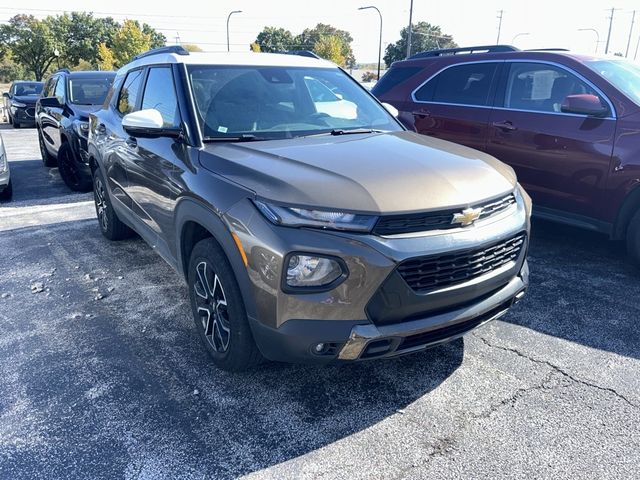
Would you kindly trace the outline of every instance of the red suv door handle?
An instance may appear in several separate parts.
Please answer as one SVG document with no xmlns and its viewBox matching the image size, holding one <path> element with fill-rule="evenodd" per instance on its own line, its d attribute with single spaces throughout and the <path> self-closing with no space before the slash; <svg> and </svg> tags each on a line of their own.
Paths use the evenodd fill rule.
<svg viewBox="0 0 640 480">
<path fill-rule="evenodd" d="M 413 110 L 412 115 L 421 118 L 429 117 L 430 116 L 430 112 L 425 110 L 420 110 L 418 111 L 414 111 Z"/>
<path fill-rule="evenodd" d="M 517 127 L 513 125 L 513 123 L 509 121 L 505 121 L 501 122 L 494 122 L 493 121 L 492 126 L 499 128 L 506 131 L 512 131 L 517 130 Z"/>
</svg>

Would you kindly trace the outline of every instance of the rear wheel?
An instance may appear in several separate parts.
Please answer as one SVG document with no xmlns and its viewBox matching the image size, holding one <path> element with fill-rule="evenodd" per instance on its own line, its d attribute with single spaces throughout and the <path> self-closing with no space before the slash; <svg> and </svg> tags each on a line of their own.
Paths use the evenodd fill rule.
<svg viewBox="0 0 640 480">
<path fill-rule="evenodd" d="M 46 167 L 54 167 L 57 165 L 57 161 L 55 157 L 49 153 L 46 147 L 44 138 L 40 129 L 38 129 L 38 139 L 41 155 L 43 162 Z"/>
<path fill-rule="evenodd" d="M 94 192 L 94 198 L 97 217 L 102 234 L 108 239 L 114 241 L 121 240 L 130 237 L 133 233 L 131 229 L 119 219 L 110 201 L 106 187 L 106 183 L 99 169 L 96 169 L 93 174 Z"/>
<path fill-rule="evenodd" d="M 242 371 L 258 364 L 262 358 L 253 338 L 240 290 L 228 260 L 214 239 L 208 238 L 197 243 L 192 252 L 189 263 L 188 278 L 190 297 L 195 324 L 199 334 L 214 362 L 219 368 L 230 371 Z"/>
<path fill-rule="evenodd" d="M 12 196 L 12 185 L 11 180 L 10 180 L 8 185 L 0 193 L 0 201 L 7 201 L 11 200 Z"/>
<path fill-rule="evenodd" d="M 632 259 L 636 265 L 640 266 L 640 209 L 634 216 L 630 222 L 627 232 L 627 251 L 629 255 Z"/>
<path fill-rule="evenodd" d="M 92 186 L 92 180 L 84 175 L 79 168 L 73 152 L 69 143 L 67 142 L 62 144 L 58 154 L 58 167 L 61 178 L 70 189 L 74 191 L 87 192 L 91 190 Z"/>
</svg>

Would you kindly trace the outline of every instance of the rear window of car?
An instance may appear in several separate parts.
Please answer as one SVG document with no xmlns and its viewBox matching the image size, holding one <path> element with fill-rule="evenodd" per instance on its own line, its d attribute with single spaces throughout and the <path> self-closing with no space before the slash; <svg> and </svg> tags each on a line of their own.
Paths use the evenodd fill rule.
<svg viewBox="0 0 640 480">
<path fill-rule="evenodd" d="M 370 92 L 376 97 L 380 97 L 396 86 L 404 82 L 419 72 L 423 68 L 419 67 L 398 67 L 396 68 L 392 67 L 375 85 Z"/>
<path fill-rule="evenodd" d="M 479 106 L 489 105 L 489 96 L 498 65 L 497 63 L 475 63 L 473 64 L 464 64 L 450 67 L 435 76 L 415 92 L 414 96 L 416 101 L 432 102 Z"/>
</svg>

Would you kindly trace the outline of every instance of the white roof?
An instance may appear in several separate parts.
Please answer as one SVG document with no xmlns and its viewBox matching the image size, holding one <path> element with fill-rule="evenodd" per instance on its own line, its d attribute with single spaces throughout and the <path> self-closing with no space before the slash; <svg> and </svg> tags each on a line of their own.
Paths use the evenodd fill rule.
<svg viewBox="0 0 640 480">
<path fill-rule="evenodd" d="M 155 64 L 178 63 L 202 65 L 229 65 L 262 66 L 300 67 L 331 68 L 338 68 L 335 64 L 326 60 L 298 55 L 268 53 L 246 52 L 224 52 L 208 53 L 194 52 L 187 55 L 180 55 L 172 53 L 162 53 L 155 55 L 151 55 L 132 62 L 121 68 L 119 72 L 127 71 L 134 67 Z"/>
</svg>

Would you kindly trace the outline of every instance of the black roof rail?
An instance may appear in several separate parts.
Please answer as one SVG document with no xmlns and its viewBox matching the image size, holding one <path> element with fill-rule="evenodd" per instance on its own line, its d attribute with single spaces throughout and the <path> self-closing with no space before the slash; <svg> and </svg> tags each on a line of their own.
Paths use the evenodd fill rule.
<svg viewBox="0 0 640 480">
<path fill-rule="evenodd" d="M 552 51 L 550 52 L 557 51 L 570 51 L 569 49 L 563 48 L 537 48 L 533 49 L 528 49 L 524 51 L 542 51 L 540 52 L 548 51 Z"/>
<path fill-rule="evenodd" d="M 480 46 L 464 47 L 445 49 L 425 51 L 412 55 L 409 59 L 436 57 L 450 55 L 464 54 L 481 53 L 491 53 L 508 52 L 519 51 L 519 49 L 510 45 L 486 45 Z"/>
<path fill-rule="evenodd" d="M 132 59 L 135 60 L 158 54 L 172 54 L 170 53 L 181 55 L 190 55 L 189 51 L 180 45 L 173 45 L 169 46 L 161 47 L 149 50 L 136 56 Z"/>
<path fill-rule="evenodd" d="M 320 59 L 322 58 L 315 53 L 309 50 L 291 50 L 293 51 L 289 51 L 277 52 L 279 53 L 291 55 L 295 55 L 313 58 Z"/>
<path fill-rule="evenodd" d="M 69 69 L 67 68 L 60 68 L 54 72 L 54 74 L 61 73 L 71 73 Z"/>
</svg>

